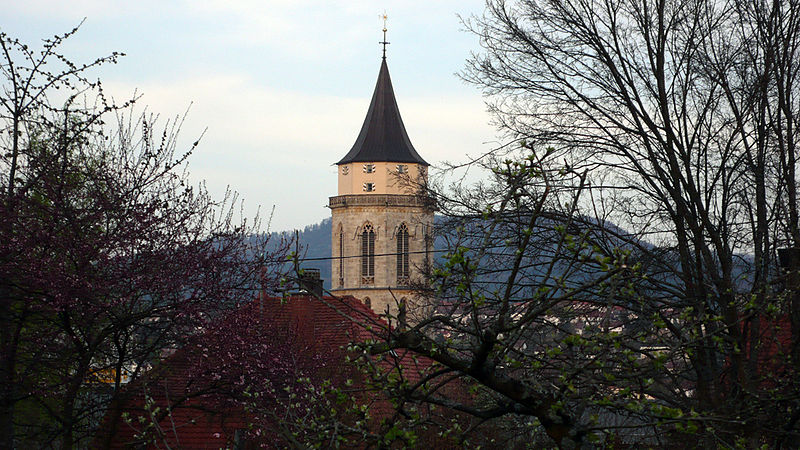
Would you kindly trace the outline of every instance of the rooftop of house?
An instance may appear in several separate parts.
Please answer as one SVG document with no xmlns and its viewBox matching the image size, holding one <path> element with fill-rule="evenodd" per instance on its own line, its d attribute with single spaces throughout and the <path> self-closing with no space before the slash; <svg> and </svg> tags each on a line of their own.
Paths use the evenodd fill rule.
<svg viewBox="0 0 800 450">
<path fill-rule="evenodd" d="M 236 399 L 244 391 L 265 380 L 279 385 L 283 382 L 295 380 L 299 372 L 312 373 L 328 379 L 348 372 L 344 358 L 347 344 L 380 338 L 389 325 L 362 302 L 352 297 L 317 297 L 302 293 L 285 298 L 264 296 L 245 305 L 191 339 L 141 378 L 128 385 L 120 411 L 127 414 L 127 421 L 111 412 L 106 416 L 105 435 L 100 439 L 110 439 L 111 448 L 126 448 L 141 441 L 141 434 L 146 427 L 162 429 L 164 442 L 184 448 L 223 448 L 233 446 L 247 428 L 248 414 Z M 413 358 L 409 352 L 399 356 L 410 367 L 419 367 L 421 373 L 430 368 L 432 362 Z M 391 412 L 391 405 L 378 402 L 371 413 L 381 415 Z M 147 406 L 159 408 L 159 416 L 150 416 Z"/>
</svg>

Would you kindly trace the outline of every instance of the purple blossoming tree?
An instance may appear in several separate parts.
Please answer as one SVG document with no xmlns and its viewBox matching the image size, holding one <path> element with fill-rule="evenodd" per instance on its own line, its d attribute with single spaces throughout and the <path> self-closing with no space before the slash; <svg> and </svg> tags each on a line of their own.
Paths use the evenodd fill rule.
<svg viewBox="0 0 800 450">
<path fill-rule="evenodd" d="M 205 190 L 188 185 L 185 162 L 197 144 L 179 151 L 176 137 L 181 123 L 178 119 L 159 126 L 155 115 L 132 113 L 134 99 L 118 105 L 105 96 L 100 82 L 89 79 L 95 67 L 118 61 L 118 52 L 87 63 L 74 63 L 58 52 L 61 46 L 77 29 L 44 41 L 37 50 L 0 33 L 2 88 L 0 105 L 0 373 L 0 448 L 56 445 L 64 449 L 86 444 L 105 414 L 114 415 L 125 391 L 122 387 L 153 365 L 166 349 L 178 347 L 185 339 L 215 320 L 224 311 L 254 297 L 254 292 L 273 280 L 263 275 L 277 254 L 267 251 L 265 239 L 257 238 L 258 222 L 241 221 L 234 213 L 235 194 L 220 202 L 211 199 Z"/>
</svg>

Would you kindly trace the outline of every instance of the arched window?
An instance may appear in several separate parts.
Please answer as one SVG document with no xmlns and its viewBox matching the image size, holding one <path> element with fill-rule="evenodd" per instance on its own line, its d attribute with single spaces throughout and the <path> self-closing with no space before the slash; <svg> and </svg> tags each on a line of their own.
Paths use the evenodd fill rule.
<svg viewBox="0 0 800 450">
<path fill-rule="evenodd" d="M 364 304 L 369 308 L 371 308 L 371 299 L 369 297 L 365 297 L 364 300 Z"/>
<path fill-rule="evenodd" d="M 372 225 L 368 224 L 365 226 L 361 236 L 362 251 L 361 252 L 361 266 L 362 284 L 374 284 L 375 250 L 375 233 Z"/>
<path fill-rule="evenodd" d="M 406 224 L 401 224 L 396 234 L 397 248 L 396 256 L 397 260 L 397 276 L 398 284 L 405 285 L 403 284 L 408 284 L 409 278 L 409 234 Z"/>
<path fill-rule="evenodd" d="M 344 287 L 344 234 L 342 226 L 340 224 L 339 229 L 339 240 L 338 244 L 339 250 L 339 287 Z"/>
</svg>

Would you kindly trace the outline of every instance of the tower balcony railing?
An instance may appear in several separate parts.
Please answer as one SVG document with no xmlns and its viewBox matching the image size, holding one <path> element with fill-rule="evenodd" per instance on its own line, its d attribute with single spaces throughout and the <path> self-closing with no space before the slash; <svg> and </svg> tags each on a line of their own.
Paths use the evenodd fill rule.
<svg viewBox="0 0 800 450">
<path fill-rule="evenodd" d="M 435 201 L 430 197 L 421 195 L 383 194 L 350 194 L 331 197 L 329 199 L 329 207 L 333 209 L 351 206 L 407 206 L 422 207 L 430 209 L 435 209 Z"/>
</svg>

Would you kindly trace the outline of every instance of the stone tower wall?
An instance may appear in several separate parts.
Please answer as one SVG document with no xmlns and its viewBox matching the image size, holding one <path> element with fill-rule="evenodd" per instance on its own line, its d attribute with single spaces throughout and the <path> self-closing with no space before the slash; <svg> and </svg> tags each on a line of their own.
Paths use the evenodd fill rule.
<svg viewBox="0 0 800 450">
<path fill-rule="evenodd" d="M 432 257 L 433 210 L 424 197 L 409 195 L 361 195 L 341 195 L 330 199 L 332 214 L 332 292 L 336 295 L 351 295 L 364 301 L 368 300 L 373 310 L 380 314 L 386 313 L 388 307 L 391 314 L 397 314 L 397 301 L 412 294 L 406 281 L 397 277 L 397 232 L 401 224 L 405 224 L 409 234 L 409 267 L 411 283 L 419 282 L 424 269 Z M 362 277 L 362 233 L 366 224 L 371 224 L 375 233 L 375 248 L 374 279 L 370 282 Z M 343 253 L 340 252 L 340 230 L 342 234 Z"/>
</svg>

